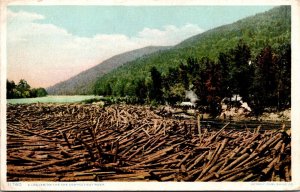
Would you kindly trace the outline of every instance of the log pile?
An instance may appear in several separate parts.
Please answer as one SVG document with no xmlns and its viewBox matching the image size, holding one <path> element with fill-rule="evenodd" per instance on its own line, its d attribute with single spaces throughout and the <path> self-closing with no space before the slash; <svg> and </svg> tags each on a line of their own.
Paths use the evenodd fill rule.
<svg viewBox="0 0 300 192">
<path fill-rule="evenodd" d="M 207 129 L 202 127 L 197 119 L 181 120 L 162 117 L 149 107 L 145 106 L 114 105 L 105 108 L 91 104 L 86 105 L 72 104 L 32 104 L 28 105 L 8 105 L 7 110 L 7 173 L 8 181 L 291 181 L 291 153 L 290 130 L 286 128 L 272 130 L 261 127 L 254 129 L 236 129 L 228 128 L 228 123 L 221 129 Z"/>
</svg>

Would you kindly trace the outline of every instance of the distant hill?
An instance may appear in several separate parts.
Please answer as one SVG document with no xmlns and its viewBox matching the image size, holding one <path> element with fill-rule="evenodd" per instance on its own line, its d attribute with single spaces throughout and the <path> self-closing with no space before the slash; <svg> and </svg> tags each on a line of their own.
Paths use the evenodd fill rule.
<svg viewBox="0 0 300 192">
<path fill-rule="evenodd" d="M 163 50 L 170 48 L 166 46 L 150 46 L 144 48 L 138 49 L 120 54 L 112 57 L 93 67 L 87 70 L 82 72 L 75 76 L 65 81 L 58 83 L 53 86 L 46 88 L 47 92 L 51 95 L 64 95 L 85 94 L 92 94 L 93 92 L 94 84 L 98 78 L 118 67 L 124 65 L 128 62 L 132 61 L 138 58 L 158 51 Z"/>
<path fill-rule="evenodd" d="M 135 86 L 132 82 L 137 79 L 140 80 L 147 79 L 150 75 L 150 68 L 155 67 L 164 75 L 170 67 L 176 67 L 180 65 L 180 63 L 186 63 L 188 58 L 198 58 L 207 57 L 213 60 L 217 60 L 220 53 L 225 52 L 235 47 L 241 39 L 251 48 L 251 55 L 254 60 L 257 55 L 267 44 L 271 45 L 273 49 L 277 49 L 280 45 L 291 42 L 291 6 L 279 6 L 263 13 L 261 13 L 245 18 L 233 23 L 215 28 L 185 40 L 172 48 L 153 53 L 141 58 L 132 61 L 121 67 L 116 68 L 109 73 L 99 78 L 95 85 L 95 94 L 101 94 L 106 85 L 109 85 L 113 94 L 119 92 L 120 87 L 126 88 L 124 95 L 126 95 L 126 90 L 132 89 L 131 86 Z"/>
</svg>

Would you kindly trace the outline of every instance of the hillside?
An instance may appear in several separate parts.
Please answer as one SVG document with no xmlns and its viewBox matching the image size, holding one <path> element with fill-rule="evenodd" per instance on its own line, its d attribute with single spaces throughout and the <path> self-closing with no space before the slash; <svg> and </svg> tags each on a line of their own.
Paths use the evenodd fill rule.
<svg viewBox="0 0 300 192">
<path fill-rule="evenodd" d="M 288 6 L 279 6 L 281 7 L 276 7 L 264 13 L 259 13 L 254 16 L 248 17 L 231 24 L 218 27 L 196 36 L 190 38 L 182 42 L 176 46 L 177 49 L 181 49 L 193 51 L 194 54 L 204 55 L 212 58 L 216 58 L 219 52 L 224 52 L 230 48 L 237 43 L 239 39 L 243 39 L 249 46 L 253 51 L 253 55 L 257 54 L 265 44 L 269 43 L 273 47 L 277 47 L 286 42 L 290 41 L 291 23 L 291 8 Z"/>
<path fill-rule="evenodd" d="M 255 60 L 260 51 L 268 45 L 271 45 L 274 50 L 278 49 L 281 45 L 290 43 L 291 35 L 291 6 L 281 6 L 271 9 L 271 10 L 248 17 L 231 24 L 218 27 L 195 36 L 188 39 L 175 46 L 170 49 L 154 53 L 130 62 L 125 66 L 120 67 L 105 75 L 98 79 L 96 83 L 95 90 L 95 94 L 103 94 L 108 86 L 112 95 L 129 95 L 132 90 L 137 88 L 138 81 L 145 81 L 147 82 L 150 77 L 150 69 L 155 66 L 161 74 L 165 75 L 168 71 L 170 67 L 176 68 L 182 63 L 187 63 L 189 57 L 199 59 L 206 57 L 214 61 L 218 60 L 219 54 L 226 53 L 236 47 L 239 41 L 243 41 L 251 50 L 250 56 L 251 60 Z"/>
<path fill-rule="evenodd" d="M 111 71 L 116 68 L 121 66 L 128 62 L 132 61 L 137 58 L 156 52 L 160 50 L 168 49 L 169 47 L 150 46 L 143 48 L 123 53 L 112 57 L 93 67 L 87 70 L 82 72 L 75 76 L 65 81 L 59 83 L 47 88 L 47 92 L 51 95 L 64 95 L 85 94 L 92 94 L 94 86 L 94 84 L 98 78 Z"/>
</svg>

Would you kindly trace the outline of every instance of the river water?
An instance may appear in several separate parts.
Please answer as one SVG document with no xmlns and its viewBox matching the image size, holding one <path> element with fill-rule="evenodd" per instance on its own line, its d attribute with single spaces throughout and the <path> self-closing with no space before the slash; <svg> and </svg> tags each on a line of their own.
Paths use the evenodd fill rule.
<svg viewBox="0 0 300 192">
<path fill-rule="evenodd" d="M 53 95 L 45 97 L 29 98 L 11 99 L 7 99 L 7 103 L 12 104 L 23 104 L 38 103 L 68 103 L 79 102 L 89 99 L 97 98 L 96 99 L 100 98 L 100 96 L 90 95 L 83 95 L 65 96 L 51 96 Z"/>
</svg>

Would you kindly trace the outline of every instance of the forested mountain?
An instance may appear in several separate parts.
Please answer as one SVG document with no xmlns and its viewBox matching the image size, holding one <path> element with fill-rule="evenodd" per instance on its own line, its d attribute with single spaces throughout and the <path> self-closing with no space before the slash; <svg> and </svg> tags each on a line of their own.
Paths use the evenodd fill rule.
<svg viewBox="0 0 300 192">
<path fill-rule="evenodd" d="M 289 42 L 291 35 L 291 6 L 279 6 L 281 7 L 276 7 L 264 13 L 260 13 L 253 16 L 242 19 L 232 24 L 221 26 L 190 38 L 182 42 L 176 46 L 177 50 L 185 50 L 189 53 L 183 55 L 188 56 L 206 56 L 216 60 L 220 52 L 225 52 L 236 45 L 238 41 L 242 39 L 252 50 L 252 56 L 256 56 L 260 52 L 261 48 L 268 44 L 275 48 L 279 47 L 283 43 Z"/>
<path fill-rule="evenodd" d="M 82 72 L 75 76 L 65 81 L 59 83 L 47 88 L 47 92 L 52 95 L 64 95 L 87 94 L 92 94 L 93 92 L 94 85 L 97 79 L 107 73 L 118 67 L 123 65 L 128 62 L 132 61 L 137 58 L 142 57 L 157 51 L 162 50 L 170 48 L 166 46 L 150 46 L 143 48 L 123 53 L 112 57 L 93 67 L 87 70 Z"/>
<path fill-rule="evenodd" d="M 290 67 L 291 63 L 290 59 L 291 29 L 291 6 L 280 6 L 267 11 L 238 21 L 234 23 L 216 28 L 190 38 L 169 49 L 154 53 L 132 61 L 99 78 L 94 87 L 94 93 L 102 95 L 129 96 L 144 98 L 149 101 L 153 100 L 160 101 L 176 102 L 184 99 L 184 90 L 192 90 L 196 92 L 199 98 L 199 102 L 204 105 L 213 105 L 219 102 L 220 98 L 234 94 L 240 94 L 246 100 L 256 106 L 266 107 L 272 105 L 283 106 L 290 105 Z"/>
</svg>

